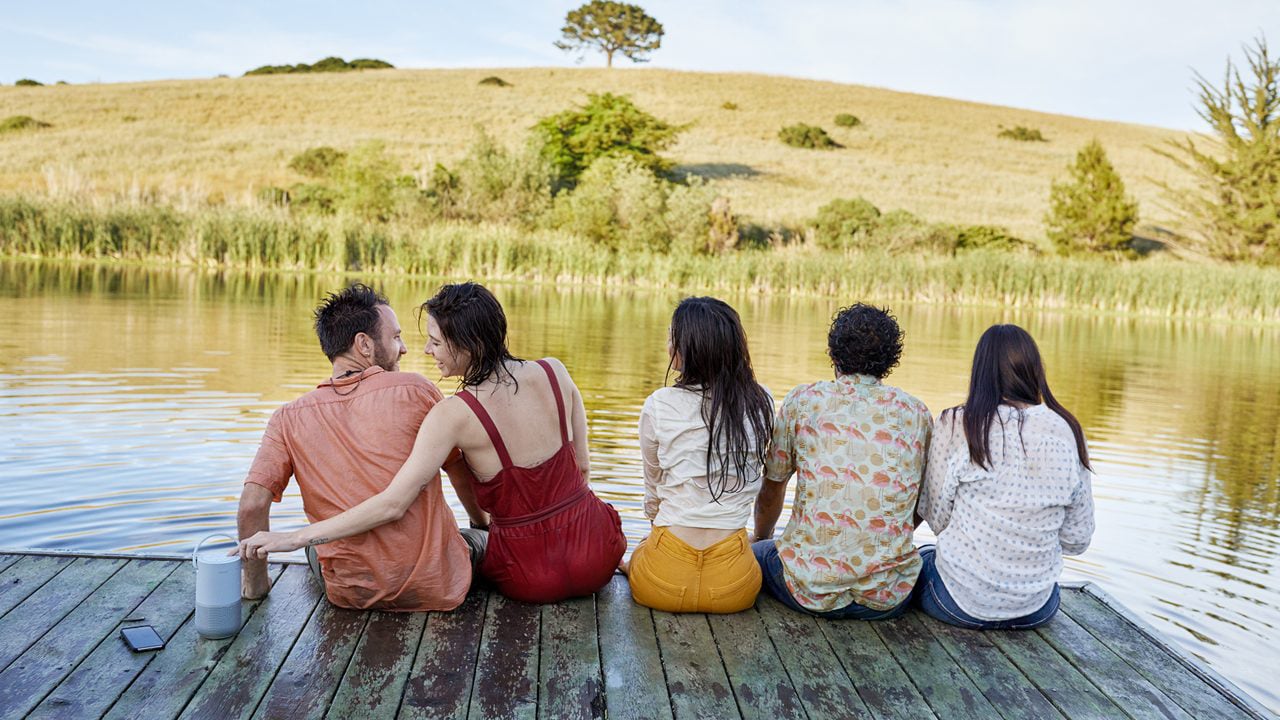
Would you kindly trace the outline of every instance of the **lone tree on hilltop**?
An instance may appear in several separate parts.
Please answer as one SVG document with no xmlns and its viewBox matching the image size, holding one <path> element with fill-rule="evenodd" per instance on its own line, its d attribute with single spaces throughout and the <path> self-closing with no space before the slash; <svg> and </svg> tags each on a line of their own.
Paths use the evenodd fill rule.
<svg viewBox="0 0 1280 720">
<path fill-rule="evenodd" d="M 597 48 L 606 54 L 607 66 L 611 68 L 614 54 L 620 52 L 633 62 L 644 62 L 648 60 L 647 54 L 659 48 L 664 31 L 663 26 L 640 7 L 635 5 L 604 0 L 594 0 L 566 14 L 566 25 L 562 29 L 563 39 L 554 43 L 556 47 L 566 51 L 573 51 Z"/>
<path fill-rule="evenodd" d="M 1062 255 L 1080 252 L 1129 253 L 1133 229 L 1139 219 L 1137 202 L 1125 194 L 1124 184 L 1107 157 L 1100 143 L 1094 139 L 1080 150 L 1074 164 L 1069 167 L 1070 182 L 1052 184 L 1049 213 L 1046 217 L 1047 234 Z"/>
<path fill-rule="evenodd" d="M 1197 188 L 1177 191 L 1165 186 L 1191 225 L 1197 230 L 1202 249 L 1212 256 L 1227 260 L 1251 260 L 1280 265 L 1280 59 L 1271 58 L 1264 38 L 1260 38 L 1244 50 L 1250 76 L 1242 77 L 1240 69 L 1229 60 L 1221 87 L 1213 86 L 1197 72 L 1196 81 L 1199 92 L 1197 112 L 1212 128 L 1215 142 L 1206 149 L 1188 138 L 1156 151 L 1193 175 Z"/>
</svg>

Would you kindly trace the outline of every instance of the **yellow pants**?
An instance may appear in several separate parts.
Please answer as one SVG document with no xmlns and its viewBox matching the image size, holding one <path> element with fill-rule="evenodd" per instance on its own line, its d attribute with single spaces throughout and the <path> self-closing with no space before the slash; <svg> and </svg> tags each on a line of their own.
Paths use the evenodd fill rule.
<svg viewBox="0 0 1280 720">
<path fill-rule="evenodd" d="M 633 598 L 637 603 L 654 609 L 671 612 L 731 613 L 744 610 L 752 606 L 761 587 L 761 570 L 752 552 L 745 528 L 702 550 L 692 547 L 663 527 L 655 527 L 651 535 L 641 542 L 634 552 L 629 565 L 629 580 Z"/>
</svg>

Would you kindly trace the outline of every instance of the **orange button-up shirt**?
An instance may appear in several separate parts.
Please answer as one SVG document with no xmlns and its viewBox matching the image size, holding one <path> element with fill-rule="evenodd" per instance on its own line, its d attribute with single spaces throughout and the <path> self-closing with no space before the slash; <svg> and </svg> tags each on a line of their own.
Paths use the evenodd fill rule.
<svg viewBox="0 0 1280 720">
<path fill-rule="evenodd" d="M 307 519 L 314 523 L 339 514 L 386 488 L 410 453 L 420 426 L 428 411 L 444 397 L 436 386 L 419 375 L 372 368 L 353 376 L 320 384 L 316 389 L 278 409 L 271 418 L 246 481 L 265 487 L 278 503 L 291 476 L 297 479 Z M 432 478 L 402 518 L 357 535 L 316 546 L 329 601 L 341 607 L 405 611 L 450 610 L 463 602 L 471 581 L 469 552 L 441 490 L 440 474 Z"/>
</svg>

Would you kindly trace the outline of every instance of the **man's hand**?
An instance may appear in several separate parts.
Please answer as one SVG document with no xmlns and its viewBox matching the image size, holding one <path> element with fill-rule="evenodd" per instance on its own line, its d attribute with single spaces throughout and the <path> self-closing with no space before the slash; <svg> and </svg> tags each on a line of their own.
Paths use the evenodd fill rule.
<svg viewBox="0 0 1280 720">
<path fill-rule="evenodd" d="M 299 549 L 308 543 L 296 532 L 274 532 L 262 531 L 256 533 L 251 537 L 240 541 L 236 549 L 229 551 L 228 555 L 239 554 L 244 560 L 264 560 L 270 552 L 286 552 Z M 320 539 L 309 544 L 322 544 L 324 540 Z"/>
</svg>

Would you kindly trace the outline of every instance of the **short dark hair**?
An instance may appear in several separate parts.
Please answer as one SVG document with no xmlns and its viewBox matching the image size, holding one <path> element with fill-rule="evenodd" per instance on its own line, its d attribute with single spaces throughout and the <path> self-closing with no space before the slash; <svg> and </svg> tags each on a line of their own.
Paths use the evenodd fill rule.
<svg viewBox="0 0 1280 720">
<path fill-rule="evenodd" d="M 834 367 L 839 374 L 865 374 L 881 379 L 888 375 L 898 363 L 902 352 L 902 332 L 895 318 L 888 310 L 859 303 L 839 310 L 832 320 L 828 338 L 828 352 Z"/>
<path fill-rule="evenodd" d="M 330 293 L 314 311 L 315 329 L 323 352 L 330 361 L 352 347 L 357 334 L 363 333 L 376 338 L 380 321 L 378 305 L 390 305 L 387 297 L 357 281 L 337 292 Z"/>
</svg>

